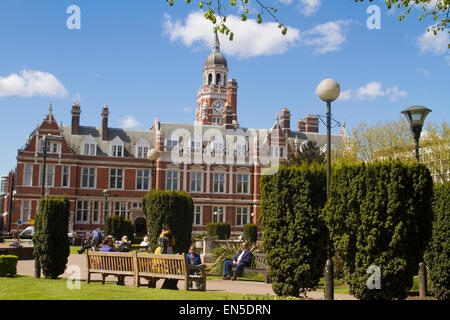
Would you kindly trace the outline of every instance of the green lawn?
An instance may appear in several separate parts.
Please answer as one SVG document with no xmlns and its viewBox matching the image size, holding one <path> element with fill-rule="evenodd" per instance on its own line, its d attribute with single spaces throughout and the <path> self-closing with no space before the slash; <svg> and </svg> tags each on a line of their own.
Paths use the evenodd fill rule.
<svg viewBox="0 0 450 320">
<path fill-rule="evenodd" d="M 265 295 L 246 295 L 230 293 L 216 292 L 201 292 L 195 291 L 173 290 L 155 289 L 144 287 L 117 286 L 114 282 L 106 282 L 105 286 L 100 283 L 95 283 L 87 284 L 83 281 L 80 282 L 80 289 L 68 289 L 66 279 L 51 280 L 43 279 L 37 279 L 27 276 L 18 276 L 14 277 L 4 277 L 0 279 L 0 300 L 256 300 L 271 299 L 276 298 Z"/>
</svg>

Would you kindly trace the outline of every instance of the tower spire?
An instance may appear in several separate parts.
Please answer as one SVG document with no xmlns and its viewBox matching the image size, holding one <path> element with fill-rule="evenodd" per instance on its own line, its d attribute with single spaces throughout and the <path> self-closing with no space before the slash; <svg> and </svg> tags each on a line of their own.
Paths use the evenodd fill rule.
<svg viewBox="0 0 450 320">
<path fill-rule="evenodd" d="M 215 32 L 213 43 L 212 50 L 213 48 L 213 52 L 220 52 L 220 44 L 217 32 Z"/>
</svg>

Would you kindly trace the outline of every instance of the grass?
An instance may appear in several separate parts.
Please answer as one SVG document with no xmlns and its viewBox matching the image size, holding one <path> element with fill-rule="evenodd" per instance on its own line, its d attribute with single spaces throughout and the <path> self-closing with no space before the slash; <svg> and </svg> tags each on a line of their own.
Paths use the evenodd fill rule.
<svg viewBox="0 0 450 320">
<path fill-rule="evenodd" d="M 95 283 L 87 284 L 83 281 L 80 282 L 80 289 L 70 289 L 68 288 L 66 279 L 48 280 L 50 279 L 38 279 L 28 276 L 18 276 L 1 278 L 0 283 L 0 300 L 262 300 L 276 298 L 266 295 L 247 295 L 231 293 L 215 292 L 207 292 L 175 290 L 155 289 L 144 287 L 117 286 L 114 282 L 106 282 L 105 286 L 100 283 Z"/>
</svg>

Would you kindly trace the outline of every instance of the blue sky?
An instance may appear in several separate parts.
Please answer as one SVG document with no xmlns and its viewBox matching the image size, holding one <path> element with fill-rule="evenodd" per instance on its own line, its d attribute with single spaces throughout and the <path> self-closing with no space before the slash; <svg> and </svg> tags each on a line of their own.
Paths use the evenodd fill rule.
<svg viewBox="0 0 450 320">
<path fill-rule="evenodd" d="M 189 123 L 195 119 L 196 92 L 202 84 L 202 70 L 204 61 L 211 50 L 212 25 L 202 17 L 195 2 L 176 1 L 172 8 L 163 0 L 108 1 L 104 0 L 1 0 L 0 5 L 0 114 L 3 121 L 0 127 L 2 154 L 0 161 L 0 174 L 5 174 L 15 166 L 17 150 L 23 146 L 28 135 L 44 117 L 52 99 L 56 121 L 71 124 L 70 110 L 73 102 L 79 102 L 82 108 L 81 125 L 100 126 L 102 105 L 107 104 L 110 110 L 109 126 L 148 130 L 156 116 L 162 121 Z M 417 9 L 402 23 L 396 19 L 401 10 L 389 13 L 382 0 L 373 2 L 381 8 L 381 30 L 370 30 L 367 26 L 369 2 L 310 0 L 265 1 L 278 7 L 278 19 L 290 28 L 284 38 L 267 14 L 263 15 L 264 24 L 258 25 L 251 19 L 244 24 L 236 23 L 240 15 L 239 10 L 229 11 L 228 21 L 235 34 L 233 43 L 222 37 L 222 53 L 227 57 L 230 77 L 238 80 L 238 120 L 243 127 L 268 128 L 274 124 L 276 114 L 287 106 L 292 113 L 291 126 L 295 131 L 298 119 L 310 114 L 325 114 L 325 106 L 314 93 L 318 83 L 325 78 L 334 78 L 340 83 L 342 90 L 341 98 L 332 105 L 333 118 L 339 121 L 345 120 L 349 132 L 363 121 L 372 125 L 379 121 L 401 119 L 400 111 L 409 106 L 419 104 L 433 109 L 426 121 L 440 122 L 449 119 L 449 89 L 450 53 L 447 47 L 449 35 L 444 33 L 436 37 L 424 34 L 431 20 L 417 21 Z M 81 29 L 68 30 L 66 22 L 71 15 L 65 12 L 70 5 L 77 5 L 81 11 Z M 250 13 L 258 9 L 250 0 Z"/>
</svg>

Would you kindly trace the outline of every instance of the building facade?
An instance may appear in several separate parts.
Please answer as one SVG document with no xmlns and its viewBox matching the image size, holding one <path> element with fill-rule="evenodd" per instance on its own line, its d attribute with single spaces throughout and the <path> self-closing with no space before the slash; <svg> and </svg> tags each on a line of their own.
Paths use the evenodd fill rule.
<svg viewBox="0 0 450 320">
<path fill-rule="evenodd" d="M 291 130 L 291 112 L 286 108 L 282 109 L 280 115 L 276 114 L 273 127 L 265 129 L 246 128 L 239 124 L 237 103 L 238 85 L 236 79 L 228 79 L 228 65 L 226 59 L 220 52 L 220 43 L 216 34 L 213 44 L 213 50 L 206 60 L 203 69 L 203 83 L 197 94 L 195 122 L 191 124 L 162 122 L 155 118 L 150 130 L 128 130 L 108 127 L 109 109 L 106 105 L 100 110 L 100 127 L 81 126 L 82 109 L 76 102 L 71 109 L 72 120 L 70 126 L 59 125 L 53 115 L 51 105 L 48 114 L 28 137 L 25 147 L 18 150 L 15 187 L 16 193 L 12 202 L 12 229 L 23 229 L 32 223 L 38 208 L 41 194 L 43 159 L 43 136 L 47 136 L 47 147 L 45 181 L 45 194 L 53 196 L 68 195 L 71 205 L 70 229 L 80 233 L 89 232 L 97 227 L 104 228 L 105 218 L 111 215 L 121 215 L 135 223 L 137 234 L 145 232 L 145 218 L 141 209 L 141 198 L 153 188 L 168 190 L 184 190 L 192 196 L 195 208 L 193 230 L 197 232 L 205 232 L 207 224 L 213 222 L 227 222 L 231 224 L 233 233 L 241 232 L 245 223 L 258 223 L 260 199 L 260 177 L 275 172 L 279 163 L 287 158 L 288 154 L 297 152 L 306 141 L 314 140 L 322 147 L 326 144 L 326 134 L 319 134 L 319 121 L 317 115 L 310 115 L 298 121 L 297 131 Z M 344 139 L 343 135 L 332 135 L 332 147 L 338 149 L 343 147 Z M 146 157 L 152 148 L 158 152 L 159 157 L 154 163 Z M 105 197 L 104 190 L 109 190 L 109 196 Z"/>
</svg>

